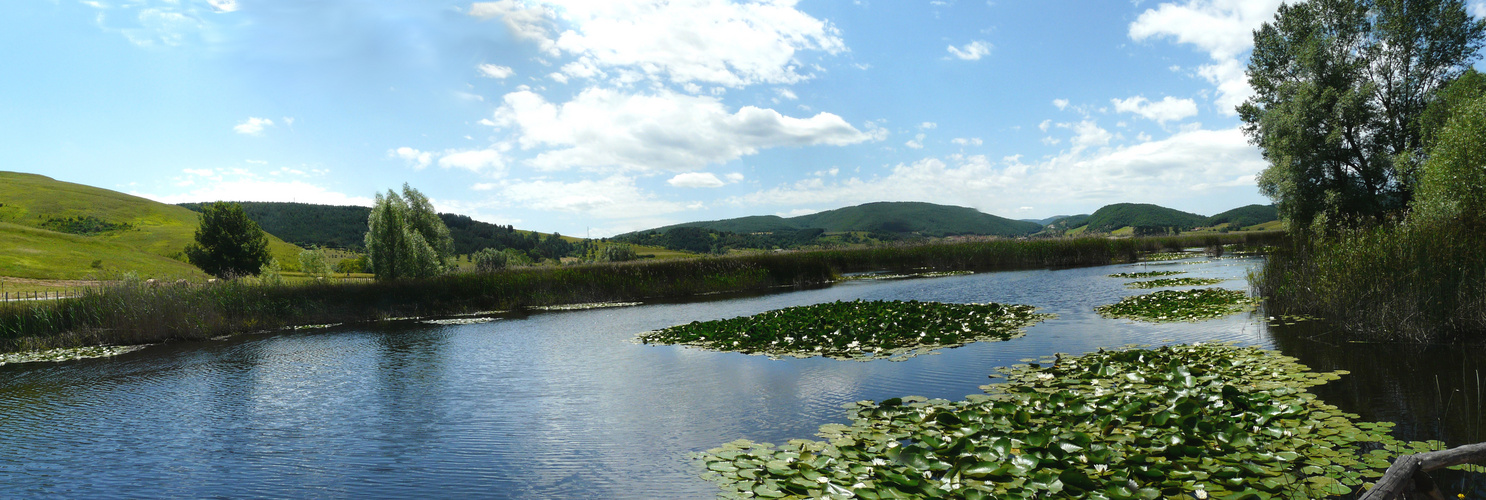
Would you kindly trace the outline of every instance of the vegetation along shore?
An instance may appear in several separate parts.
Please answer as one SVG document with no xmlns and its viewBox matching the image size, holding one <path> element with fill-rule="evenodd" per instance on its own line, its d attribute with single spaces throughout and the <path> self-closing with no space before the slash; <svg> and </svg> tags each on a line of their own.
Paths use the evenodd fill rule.
<svg viewBox="0 0 1486 500">
<path fill-rule="evenodd" d="M 297 326 L 417 316 L 445 316 L 575 303 L 627 301 L 820 285 L 840 278 L 843 274 L 870 271 L 987 271 L 1099 265 L 1135 261 L 1142 252 L 1209 246 L 1240 245 L 1258 247 L 1283 241 L 1283 232 L 1239 233 L 1140 238 L 1081 238 L 1033 240 L 999 240 L 810 251 L 544 267 L 503 268 L 495 271 L 445 274 L 433 277 L 359 282 L 315 281 L 293 284 L 264 279 L 226 280 L 208 284 L 147 283 L 133 279 L 86 291 L 81 297 L 56 301 L 12 302 L 0 305 L 0 350 L 11 351 L 73 346 L 141 344 L 177 339 L 205 339 L 222 335 Z"/>
</svg>

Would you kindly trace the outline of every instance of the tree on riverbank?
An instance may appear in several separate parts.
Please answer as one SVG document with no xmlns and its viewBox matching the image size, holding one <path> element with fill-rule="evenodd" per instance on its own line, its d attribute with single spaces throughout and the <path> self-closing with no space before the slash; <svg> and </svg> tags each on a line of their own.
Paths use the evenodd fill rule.
<svg viewBox="0 0 1486 500">
<path fill-rule="evenodd" d="M 1245 133 L 1271 163 L 1259 178 L 1260 191 L 1274 200 L 1292 228 L 1308 228 L 1314 220 L 1332 226 L 1360 217 L 1376 220 L 1406 210 L 1414 193 L 1419 166 L 1427 155 L 1422 137 L 1420 119 L 1437 91 L 1466 71 L 1486 41 L 1486 21 L 1468 15 L 1462 0 L 1317 0 L 1280 7 L 1275 19 L 1256 30 L 1247 75 L 1256 93 L 1238 108 Z"/>
<path fill-rule="evenodd" d="M 385 196 L 377 193 L 375 204 L 369 216 L 365 244 L 372 271 L 378 279 L 421 278 L 436 276 L 448 269 L 453 247 L 449 232 L 427 198 L 405 183 L 402 197 L 390 189 Z"/>
<path fill-rule="evenodd" d="M 189 262 L 211 275 L 221 278 L 228 278 L 258 274 L 263 266 L 270 260 L 267 236 L 246 214 L 237 203 L 217 202 L 205 207 L 200 217 L 200 224 L 194 234 L 195 241 L 187 245 L 184 252 Z"/>
</svg>

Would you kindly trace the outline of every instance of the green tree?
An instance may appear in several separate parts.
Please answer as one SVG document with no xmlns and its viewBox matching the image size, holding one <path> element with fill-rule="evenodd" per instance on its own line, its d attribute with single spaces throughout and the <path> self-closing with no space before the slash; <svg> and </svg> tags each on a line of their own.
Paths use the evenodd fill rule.
<svg viewBox="0 0 1486 500">
<path fill-rule="evenodd" d="M 329 274 L 331 270 L 325 255 L 323 249 L 316 248 L 304 250 L 299 254 L 299 259 L 301 270 L 308 275 L 316 277 L 322 277 Z"/>
<path fill-rule="evenodd" d="M 600 253 L 600 260 L 606 262 L 621 262 L 634 260 L 638 258 L 637 254 L 632 245 L 624 244 L 611 244 L 603 247 Z"/>
<path fill-rule="evenodd" d="M 1359 216 L 1376 218 L 1406 209 L 1413 194 L 1417 166 L 1426 158 L 1420 119 L 1437 90 L 1463 73 L 1486 41 L 1486 21 L 1471 18 L 1462 0 L 1316 0 L 1280 7 L 1275 19 L 1256 30 L 1247 76 L 1256 93 L 1238 108 L 1245 133 L 1271 164 L 1259 177 L 1260 191 L 1272 198 L 1293 227 L 1307 227 L 1317 219 L 1337 222 Z"/>
<path fill-rule="evenodd" d="M 195 242 L 186 245 L 185 252 L 189 262 L 211 275 L 221 278 L 232 278 L 249 275 L 257 275 L 270 258 L 267 237 L 257 224 L 247 217 L 241 206 L 235 203 L 217 202 L 203 208 L 199 225 L 195 232 Z"/>
<path fill-rule="evenodd" d="M 420 192 L 404 184 L 402 197 L 390 189 L 385 196 L 379 193 L 369 216 L 365 244 L 372 271 L 378 279 L 425 278 L 440 274 L 448 268 L 453 246 L 448 230 L 433 210 L 432 206 Z"/>
<path fill-rule="evenodd" d="M 503 251 L 492 248 L 484 248 L 473 254 L 472 259 L 478 272 L 492 272 L 506 267 L 508 259 L 507 254 Z"/>
<path fill-rule="evenodd" d="M 1413 219 L 1447 223 L 1462 222 L 1478 229 L 1486 212 L 1486 97 L 1479 97 L 1454 106 L 1455 111 L 1445 126 L 1439 131 L 1431 153 L 1421 172 L 1418 192 L 1414 202 Z"/>
</svg>

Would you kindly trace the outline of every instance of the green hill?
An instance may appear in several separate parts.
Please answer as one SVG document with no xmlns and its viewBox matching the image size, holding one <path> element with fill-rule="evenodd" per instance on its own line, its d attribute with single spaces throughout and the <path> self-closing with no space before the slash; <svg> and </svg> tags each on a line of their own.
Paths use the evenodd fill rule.
<svg viewBox="0 0 1486 500">
<path fill-rule="evenodd" d="M 767 232 L 793 232 L 805 229 L 818 228 L 830 233 L 851 232 L 867 232 L 909 234 L 928 236 L 972 235 L 1019 236 L 1031 234 L 1041 230 L 1041 226 L 1035 222 L 1017 221 L 983 213 L 971 208 L 916 202 L 878 202 L 843 208 L 790 218 L 771 216 L 755 216 L 713 221 L 694 222 L 662 227 L 648 231 L 663 233 L 679 227 L 700 228 L 716 231 L 744 234 Z"/>
<path fill-rule="evenodd" d="M 148 278 L 205 277 L 200 270 L 185 262 L 181 254 L 185 246 L 192 241 L 198 218 L 197 214 L 187 209 L 105 189 L 59 181 L 41 175 L 0 171 L 0 275 L 42 279 L 72 279 L 105 278 L 129 271 Z M 270 235 L 270 253 L 287 268 L 297 267 L 299 248 Z"/>
<path fill-rule="evenodd" d="M 276 202 L 239 202 L 248 216 L 266 231 L 300 246 L 360 250 L 363 246 L 371 207 L 321 205 L 302 203 Z M 548 235 L 479 221 L 463 215 L 440 213 L 440 217 L 449 229 L 453 240 L 456 254 L 471 254 L 483 248 L 532 250 L 538 243 L 540 238 Z M 194 211 L 200 211 L 203 203 L 185 203 L 179 205 Z M 562 237 L 571 242 L 577 242 L 577 238 Z"/>
<path fill-rule="evenodd" d="M 1090 215 L 1087 222 L 1088 231 L 1099 232 L 1109 232 L 1126 227 L 1135 228 L 1137 233 L 1145 230 L 1171 228 L 1187 230 L 1207 225 L 1208 217 L 1150 204 L 1120 203 L 1104 206 Z"/>
<path fill-rule="evenodd" d="M 1215 226 L 1226 223 L 1233 229 L 1249 227 L 1280 220 L 1279 214 L 1275 205 L 1263 205 L 1253 204 L 1220 213 L 1208 218 L 1207 226 Z"/>
</svg>

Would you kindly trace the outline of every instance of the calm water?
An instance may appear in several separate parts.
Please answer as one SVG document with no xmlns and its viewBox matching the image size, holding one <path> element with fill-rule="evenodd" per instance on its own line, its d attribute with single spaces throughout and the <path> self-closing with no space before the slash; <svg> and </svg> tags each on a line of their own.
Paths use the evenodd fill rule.
<svg viewBox="0 0 1486 500">
<path fill-rule="evenodd" d="M 1479 434 L 1478 356 L 1460 350 L 1401 352 L 1398 347 L 1343 344 L 1314 329 L 1287 333 L 1267 326 L 1257 312 L 1199 323 L 1152 325 L 1099 318 L 1091 308 L 1138 293 L 1105 274 L 1141 269 L 1138 265 L 999 273 L 930 279 L 844 283 L 830 288 L 758 296 L 531 315 L 472 325 L 440 326 L 414 322 L 347 326 L 323 331 L 238 337 L 227 341 L 163 345 L 111 359 L 0 366 L 0 497 L 300 497 L 709 498 L 716 493 L 687 455 L 739 438 L 773 442 L 812 437 L 818 425 L 846 421 L 842 404 L 910 395 L 959 399 L 976 392 L 995 368 L 1056 352 L 1083 353 L 1100 347 L 1218 340 L 1280 348 L 1318 369 L 1349 369 L 1355 374 L 1318 391 L 1325 399 L 1374 419 L 1407 420 L 1400 432 L 1465 441 Z M 783 307 L 855 298 L 1032 304 L 1059 315 L 1011 341 L 979 343 L 901 362 L 781 359 L 631 343 L 640 332 L 687 322 L 746 315 Z M 1221 286 L 1246 290 L 1245 274 L 1256 259 L 1223 259 L 1144 267 L 1188 271 L 1187 276 L 1231 278 Z M 1429 400 L 1407 399 L 1427 384 Z M 1436 393 L 1454 400 L 1428 408 Z"/>
</svg>

